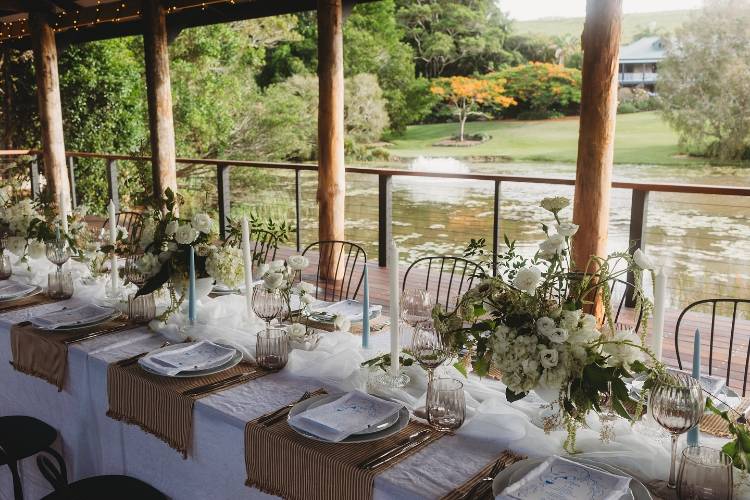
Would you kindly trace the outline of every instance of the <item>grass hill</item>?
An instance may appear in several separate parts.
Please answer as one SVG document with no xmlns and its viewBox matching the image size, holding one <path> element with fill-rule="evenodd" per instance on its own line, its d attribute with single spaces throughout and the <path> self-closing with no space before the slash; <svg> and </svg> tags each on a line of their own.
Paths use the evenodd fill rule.
<svg viewBox="0 0 750 500">
<path fill-rule="evenodd" d="M 623 43 L 629 43 L 635 34 L 647 27 L 660 28 L 671 33 L 680 25 L 685 22 L 694 10 L 675 10 L 669 11 L 646 13 L 629 13 L 623 15 L 623 30 L 622 39 Z M 536 20 L 514 22 L 514 31 L 518 33 L 541 34 L 549 36 L 558 36 L 568 34 L 579 36 L 583 29 L 584 17 L 576 18 L 544 18 Z"/>
</svg>

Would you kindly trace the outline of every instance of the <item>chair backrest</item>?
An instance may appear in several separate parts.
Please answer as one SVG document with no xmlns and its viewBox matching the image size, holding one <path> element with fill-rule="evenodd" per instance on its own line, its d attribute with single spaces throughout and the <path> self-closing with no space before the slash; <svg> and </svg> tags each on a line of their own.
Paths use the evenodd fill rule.
<svg viewBox="0 0 750 500">
<path fill-rule="evenodd" d="M 129 211 L 122 211 L 116 213 L 117 226 L 122 226 L 128 231 L 128 240 L 134 244 L 139 241 L 143 227 L 143 217 L 141 213 Z M 107 218 L 102 225 L 102 229 L 108 227 L 109 222 L 109 218 Z"/>
<path fill-rule="evenodd" d="M 36 460 L 39 470 L 55 491 L 61 491 L 68 485 L 66 465 L 61 455 L 51 448 L 49 448 L 38 454 Z M 57 463 L 53 463 L 47 455 L 53 457 Z"/>
<path fill-rule="evenodd" d="M 634 327 L 634 331 L 638 332 L 642 322 L 643 314 L 643 309 L 634 310 L 630 308 L 626 307 L 627 297 L 638 292 L 636 288 L 633 284 L 623 280 L 614 279 L 610 287 L 610 294 L 611 300 L 610 305 L 612 309 L 610 313 L 615 324 L 624 323 Z M 635 317 L 630 317 L 630 311 L 634 311 Z"/>
<path fill-rule="evenodd" d="M 278 247 L 278 239 L 276 235 L 264 229 L 252 229 L 250 235 L 251 243 L 253 246 L 253 256 L 254 260 L 257 264 L 261 264 L 265 263 L 269 260 L 275 260 L 276 254 Z"/>
<path fill-rule="evenodd" d="M 441 304 L 448 311 L 455 309 L 457 300 L 462 294 L 471 289 L 475 281 L 478 281 L 477 274 L 480 269 L 478 264 L 462 257 L 446 256 L 430 256 L 417 259 L 407 269 L 404 275 L 402 286 L 402 291 L 408 287 L 424 289 L 434 295 L 436 304 Z"/>
<path fill-rule="evenodd" d="M 303 271 L 302 280 L 312 282 L 314 277 L 316 290 L 316 299 L 330 301 L 336 301 L 356 298 L 360 290 L 364 276 L 364 269 L 367 264 L 367 255 L 364 249 L 358 244 L 341 240 L 328 240 L 313 243 L 307 246 L 301 254 L 306 256 L 310 250 L 317 250 L 318 256 L 313 275 Z M 332 277 L 327 275 L 328 270 L 334 270 Z"/>
<path fill-rule="evenodd" d="M 686 327 L 686 314 L 691 311 L 695 314 L 707 315 L 693 310 L 704 305 L 710 306 L 711 311 L 710 326 L 708 374 L 713 375 L 714 369 L 722 373 L 726 367 L 725 382 L 727 386 L 737 387 L 737 384 L 733 384 L 730 376 L 732 371 L 732 359 L 734 353 L 744 353 L 744 369 L 742 383 L 742 397 L 746 394 L 748 374 L 748 370 L 750 363 L 750 322 L 738 317 L 739 304 L 750 304 L 750 299 L 717 298 L 696 301 L 689 305 L 683 310 L 678 318 L 675 330 L 675 349 L 679 369 L 683 368 L 679 344 L 681 329 Z M 717 316 L 717 309 L 718 305 L 726 305 L 731 307 L 731 316 Z M 716 342 L 717 327 L 720 331 L 729 328 L 728 347 L 725 347 L 725 337 L 721 335 L 721 341 Z M 690 330 L 694 330 L 693 326 L 698 325 L 704 340 L 703 332 L 706 322 L 702 321 L 690 326 Z M 746 343 L 743 352 L 734 345 L 740 343 Z M 735 373 L 740 371 L 734 369 Z M 718 359 L 714 359 L 716 354 Z"/>
</svg>

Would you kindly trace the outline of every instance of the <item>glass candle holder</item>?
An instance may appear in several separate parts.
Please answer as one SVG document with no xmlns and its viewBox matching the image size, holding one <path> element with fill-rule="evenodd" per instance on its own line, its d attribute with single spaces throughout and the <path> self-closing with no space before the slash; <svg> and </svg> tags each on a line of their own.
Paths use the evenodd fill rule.
<svg viewBox="0 0 750 500">
<path fill-rule="evenodd" d="M 128 317 L 131 321 L 139 323 L 147 323 L 156 317 L 156 302 L 153 294 L 149 294 L 137 296 L 133 294 L 128 297 Z"/>
<path fill-rule="evenodd" d="M 427 419 L 430 424 L 437 429 L 443 431 L 448 431 L 458 429 L 464 423 L 466 410 L 463 383 L 457 380 L 449 378 L 437 378 L 428 384 L 427 399 L 426 403 L 427 411 Z"/>
<path fill-rule="evenodd" d="M 69 272 L 56 272 L 48 274 L 48 284 L 47 293 L 50 298 L 59 300 L 64 299 L 68 299 L 72 297 L 74 290 L 72 274 Z"/>
<path fill-rule="evenodd" d="M 12 274 L 12 268 L 10 258 L 9 256 L 2 253 L 0 256 L 0 280 L 6 280 L 10 278 Z"/>
<path fill-rule="evenodd" d="M 271 370 L 280 370 L 287 364 L 288 358 L 288 347 L 289 339 L 288 334 L 284 329 L 272 328 L 271 329 L 263 330 L 257 333 L 256 348 L 256 356 L 257 364 L 263 368 Z"/>
</svg>

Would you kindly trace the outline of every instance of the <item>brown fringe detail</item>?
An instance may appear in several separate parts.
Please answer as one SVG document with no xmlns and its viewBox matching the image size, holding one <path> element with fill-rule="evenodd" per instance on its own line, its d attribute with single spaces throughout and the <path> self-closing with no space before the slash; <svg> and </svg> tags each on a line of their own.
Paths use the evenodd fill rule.
<svg viewBox="0 0 750 500">
<path fill-rule="evenodd" d="M 21 373 L 39 378 L 57 387 L 58 388 L 58 392 L 62 392 L 63 389 L 62 384 L 58 384 L 57 380 L 52 376 L 27 367 L 21 366 L 11 361 L 10 363 L 13 368 L 17 371 Z"/>
</svg>

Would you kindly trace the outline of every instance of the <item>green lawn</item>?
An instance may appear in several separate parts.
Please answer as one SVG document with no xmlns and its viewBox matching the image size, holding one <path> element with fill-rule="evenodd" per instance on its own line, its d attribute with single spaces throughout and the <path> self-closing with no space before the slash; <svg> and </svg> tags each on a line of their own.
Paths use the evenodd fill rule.
<svg viewBox="0 0 750 500">
<path fill-rule="evenodd" d="M 458 125 L 454 123 L 410 126 L 403 136 L 392 141 L 394 145 L 388 149 L 394 156 L 401 157 L 430 156 L 473 157 L 504 157 L 510 160 L 531 161 L 575 162 L 577 153 L 578 117 L 539 121 L 520 121 L 512 120 L 467 123 L 467 133 L 484 132 L 493 138 L 480 145 L 469 147 L 434 147 L 434 143 L 457 133 Z M 677 165 L 684 164 L 704 164 L 705 160 L 678 156 L 677 135 L 662 121 L 658 112 L 644 112 L 617 116 L 615 147 L 615 163 L 624 163 Z"/>
</svg>

